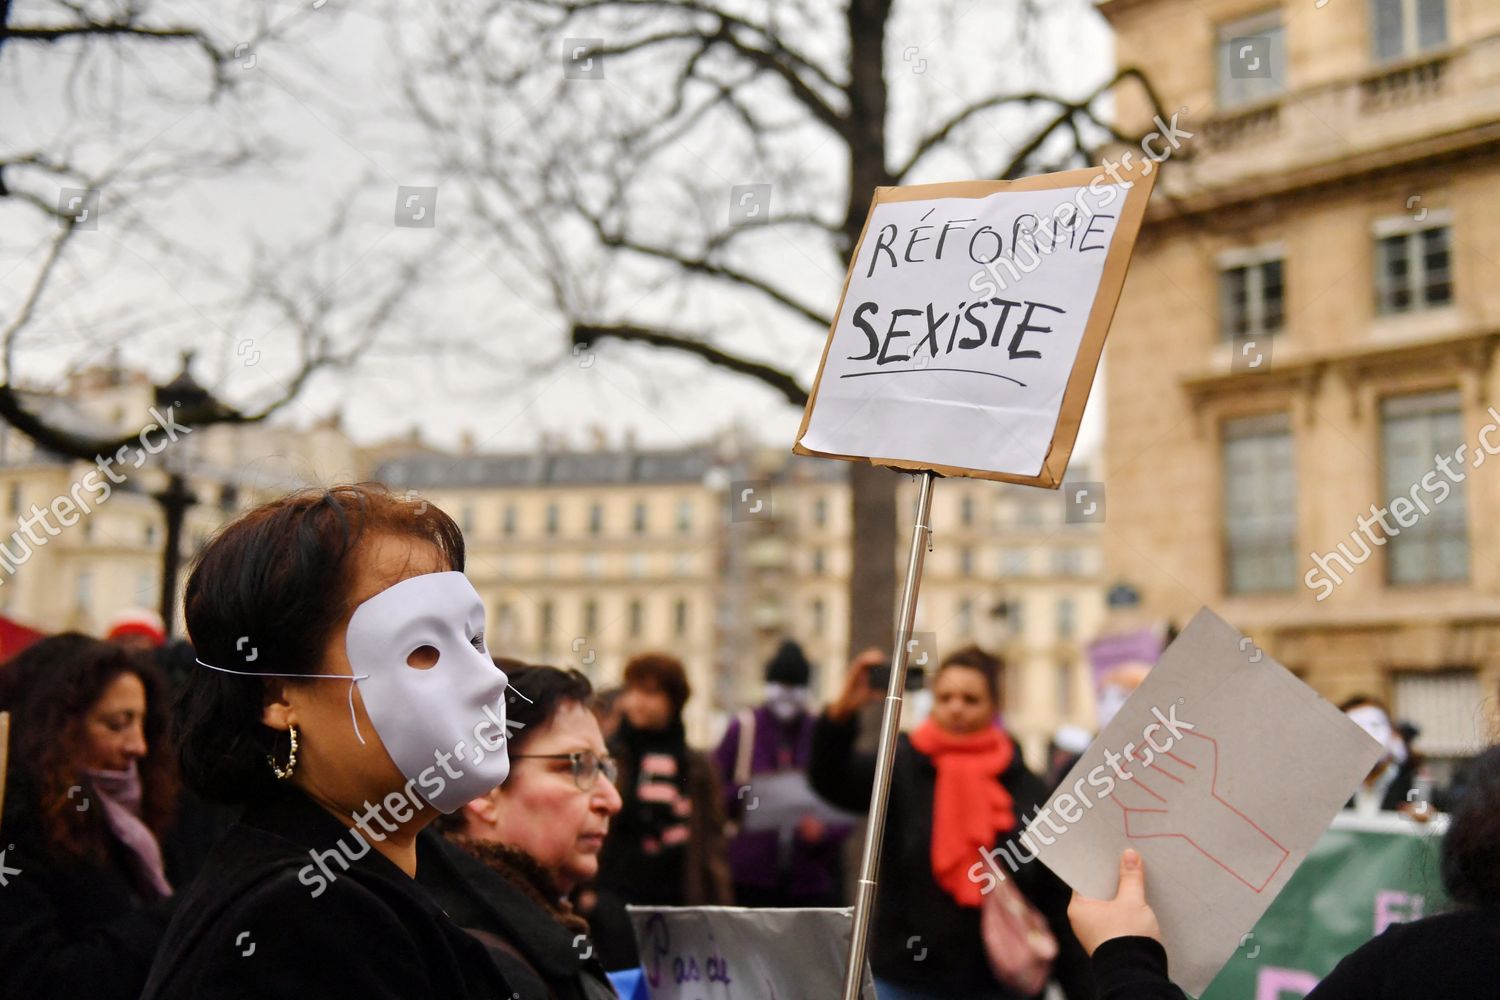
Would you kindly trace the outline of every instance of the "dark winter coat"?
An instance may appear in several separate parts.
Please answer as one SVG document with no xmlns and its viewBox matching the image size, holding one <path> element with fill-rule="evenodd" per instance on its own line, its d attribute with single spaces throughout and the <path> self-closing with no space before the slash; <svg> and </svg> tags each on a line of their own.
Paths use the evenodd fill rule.
<svg viewBox="0 0 1500 1000">
<path fill-rule="evenodd" d="M 1344 958 L 1305 1000 L 1493 1000 L 1500 992 L 1500 907 L 1491 906 L 1429 917 L 1407 924 L 1395 924 Z M 1093 954 L 1093 965 L 1101 1000 L 1186 1000 L 1186 995 L 1168 979 L 1166 954 L 1160 942 L 1144 937 L 1120 937 L 1102 943 Z"/>
<path fill-rule="evenodd" d="M 54 850 L 35 820 L 29 790 L 13 784 L 0 828 L 0 879 L 0 996 L 41 1000 L 88 997 L 92 1000 L 136 1000 L 171 915 L 173 901 L 146 891 L 138 884 L 125 847 L 109 837 L 109 853 L 104 863 L 89 862 Z M 101 808 L 93 812 L 103 824 Z"/>
<path fill-rule="evenodd" d="M 539 889 L 521 880 L 523 873 L 516 872 L 517 879 L 507 877 L 429 828 L 418 837 L 418 881 L 457 924 L 486 944 L 492 957 L 519 1000 L 600 1000 L 617 996 L 596 957 L 583 920 L 575 918 L 577 926 L 566 926 L 539 896 Z"/>
<path fill-rule="evenodd" d="M 214 848 L 200 877 L 182 894 L 141 1000 L 261 1000 L 285 997 L 357 997 L 366 1000 L 490 1000 L 512 994 L 483 945 L 452 922 L 417 882 L 301 792 L 288 788 L 266 802 L 251 806 Z M 318 851 L 331 880 L 313 862 L 312 851 Z"/>
</svg>

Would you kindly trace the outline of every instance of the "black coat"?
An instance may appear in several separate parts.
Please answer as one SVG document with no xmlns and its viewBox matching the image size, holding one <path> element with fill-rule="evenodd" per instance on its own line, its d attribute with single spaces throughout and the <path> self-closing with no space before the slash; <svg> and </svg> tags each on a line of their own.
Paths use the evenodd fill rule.
<svg viewBox="0 0 1500 1000">
<path fill-rule="evenodd" d="M 1307 996 L 1307 1000 L 1493 1000 L 1500 992 L 1500 906 L 1463 910 L 1392 926 L 1340 961 L 1333 971 Z M 1102 1000 L 1186 1000 L 1185 994 L 1168 980 L 1165 950 L 1158 942 L 1141 936 L 1109 939 L 1097 948 L 1092 959 Z"/>
<path fill-rule="evenodd" d="M 519 1000 L 597 1000 L 615 995 L 587 937 L 562 925 L 549 911 L 502 875 L 429 828 L 418 837 L 418 881 L 444 909 L 453 922 L 486 943 L 495 962 Z"/>
<path fill-rule="evenodd" d="M 932 873 L 931 840 L 936 769 L 930 758 L 915 749 L 904 734 L 899 737 L 894 763 L 869 954 L 870 966 L 879 978 L 931 992 L 976 993 L 991 990 L 996 997 L 1011 996 L 995 980 L 989 968 L 981 936 L 979 908 L 962 906 L 938 884 Z M 815 791 L 833 804 L 857 813 L 868 810 L 874 775 L 875 756 L 854 752 L 858 719 L 840 723 L 821 715 L 814 732 L 809 778 Z M 1067 922 L 1066 910 L 1071 894 L 1065 884 L 1039 862 L 1023 865 L 1013 881 L 1046 919 L 1060 949 L 1052 974 L 1071 1000 L 1094 997 L 1087 958 Z M 1028 770 L 1017 747 L 1010 766 L 1000 775 L 1000 782 L 1011 795 L 1017 818 L 1041 805 L 1046 791 L 1040 779 Z"/>
<path fill-rule="evenodd" d="M 355 836 L 355 832 L 295 789 L 287 789 L 267 802 L 251 806 L 213 849 L 202 873 L 180 900 L 141 1000 L 227 1000 L 231 998 L 358 997 L 364 1000 L 492 1000 L 512 994 L 480 943 L 453 924 L 429 895 L 398 867 Z M 330 882 L 313 863 L 311 851 L 318 851 L 333 878 Z M 345 852 L 356 856 L 343 870 Z"/>
<path fill-rule="evenodd" d="M 93 1000 L 136 1000 L 171 915 L 171 902 L 141 891 L 125 848 L 110 837 L 110 855 L 104 864 L 91 863 L 51 851 L 29 805 L 29 793 L 13 787 L 16 794 L 8 798 L 0 834 L 6 885 L 0 887 L 0 996 L 41 1000 L 87 997 Z M 94 813 L 102 824 L 102 809 L 96 806 Z"/>
</svg>

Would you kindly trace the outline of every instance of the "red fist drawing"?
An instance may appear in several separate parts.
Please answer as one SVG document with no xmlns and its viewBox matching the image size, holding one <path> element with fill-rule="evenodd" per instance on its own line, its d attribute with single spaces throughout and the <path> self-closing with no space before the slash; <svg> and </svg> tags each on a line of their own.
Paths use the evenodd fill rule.
<svg viewBox="0 0 1500 1000">
<path fill-rule="evenodd" d="M 1257 823 L 1218 795 L 1219 748 L 1215 739 L 1197 732 L 1185 732 L 1167 754 L 1148 754 L 1144 760 L 1124 758 L 1130 769 L 1128 780 L 1118 782 L 1110 799 L 1122 810 L 1126 836 L 1131 840 L 1180 837 L 1256 893 L 1263 891 L 1289 857 L 1289 852 Z"/>
</svg>

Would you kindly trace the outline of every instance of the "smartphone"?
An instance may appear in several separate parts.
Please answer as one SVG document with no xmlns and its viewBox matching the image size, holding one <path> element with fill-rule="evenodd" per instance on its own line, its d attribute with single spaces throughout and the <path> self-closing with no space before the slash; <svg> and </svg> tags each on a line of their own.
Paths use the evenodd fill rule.
<svg viewBox="0 0 1500 1000">
<path fill-rule="evenodd" d="M 872 667 L 867 675 L 869 687 L 873 690 L 884 691 L 888 689 L 892 666 L 887 662 Z M 905 680 L 905 691 L 911 691 L 922 690 L 925 686 L 925 668 L 908 664 Z"/>
</svg>

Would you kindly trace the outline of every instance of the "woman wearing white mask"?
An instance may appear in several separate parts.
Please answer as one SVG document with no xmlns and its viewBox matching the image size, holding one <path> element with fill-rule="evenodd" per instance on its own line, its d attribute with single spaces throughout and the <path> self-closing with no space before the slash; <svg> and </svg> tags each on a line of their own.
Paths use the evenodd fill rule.
<svg viewBox="0 0 1500 1000">
<path fill-rule="evenodd" d="M 841 875 L 842 847 L 855 818 L 831 816 L 832 810 L 817 801 L 805 779 L 817 716 L 809 711 L 811 667 L 797 642 L 784 640 L 765 667 L 765 700 L 759 708 L 742 711 L 732 720 L 714 756 L 720 775 L 726 814 L 732 819 L 734 835 L 727 846 L 736 904 L 761 907 L 842 906 Z M 783 805 L 777 798 L 808 804 L 808 808 L 782 828 L 770 827 L 749 828 L 749 807 L 766 807 L 767 814 Z"/>
<path fill-rule="evenodd" d="M 138 996 L 168 921 L 176 872 L 164 861 L 160 838 L 167 829 L 176 794 L 175 768 L 165 740 L 166 720 L 162 682 L 154 670 L 118 646 L 73 632 L 40 640 L 0 667 L 0 710 L 11 714 L 9 779 L 0 826 L 0 996 L 42 1000 L 80 997 L 131 1000 Z"/>
<path fill-rule="evenodd" d="M 493 665 L 484 646 L 482 602 L 463 575 L 463 537 L 451 518 L 433 506 L 406 502 L 379 486 L 360 485 L 294 494 L 252 510 L 223 529 L 202 551 L 185 590 L 185 618 L 202 669 L 189 681 L 180 704 L 182 765 L 187 782 L 207 797 L 246 804 L 243 817 L 215 847 L 200 879 L 184 892 L 143 994 L 145 1000 L 236 997 L 491 998 L 512 994 L 479 942 L 459 929 L 415 882 L 417 833 L 442 812 L 451 812 L 506 778 L 505 675 Z"/>
</svg>

